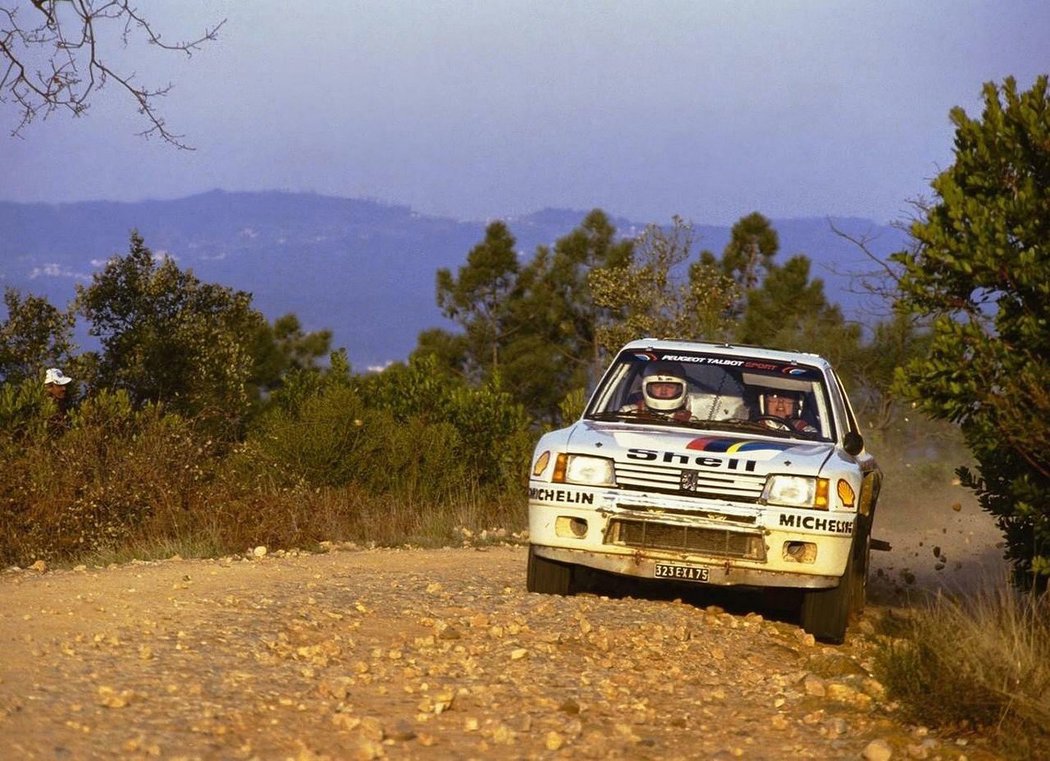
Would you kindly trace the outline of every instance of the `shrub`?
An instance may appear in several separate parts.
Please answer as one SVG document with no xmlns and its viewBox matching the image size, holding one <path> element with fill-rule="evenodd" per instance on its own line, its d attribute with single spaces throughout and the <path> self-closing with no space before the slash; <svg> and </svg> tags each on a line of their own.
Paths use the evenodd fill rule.
<svg viewBox="0 0 1050 761">
<path fill-rule="evenodd" d="M 974 491 L 982 508 L 997 517 L 1018 584 L 1045 589 L 1050 585 L 1050 379 L 1050 251 L 1048 235 L 1050 144 L 1050 76 L 1040 75 L 1027 92 L 1019 89 L 1015 78 L 983 85 L 984 107 L 980 119 L 970 117 L 960 108 L 953 109 L 955 162 L 933 179 L 934 202 L 921 205 L 921 216 L 910 224 L 913 246 L 891 257 L 900 267 L 897 308 L 930 320 L 929 349 L 911 358 L 897 372 L 897 389 L 932 417 L 958 423 L 973 455 L 974 467 L 958 469 L 961 483 Z"/>
<path fill-rule="evenodd" d="M 400 423 L 415 419 L 427 424 L 448 424 L 457 431 L 463 441 L 458 454 L 469 471 L 475 474 L 479 483 L 500 488 L 522 488 L 534 439 L 524 409 L 500 388 L 498 379 L 479 388 L 474 388 L 439 372 L 434 356 L 414 357 L 407 365 L 396 365 L 380 374 L 357 379 L 357 385 L 361 397 L 369 406 L 389 412 Z"/>
<path fill-rule="evenodd" d="M 66 431 L 25 435 L 20 451 L 9 456 L 0 494 L 4 508 L 0 534 L 0 561 L 28 563 L 35 559 L 61 560 L 118 546 L 139 536 L 144 530 L 167 530 L 183 521 L 207 477 L 210 442 L 202 441 L 187 421 L 151 404 L 136 411 L 126 393 L 101 391 L 70 414 Z"/>
<path fill-rule="evenodd" d="M 14 456 L 25 447 L 27 443 L 45 437 L 49 415 L 55 411 L 54 402 L 49 399 L 40 383 L 33 379 L 15 383 L 5 383 L 0 386 L 0 454 L 6 456 Z"/>
<path fill-rule="evenodd" d="M 270 484 L 276 487 L 340 487 L 353 484 L 372 493 L 404 495 L 429 501 L 446 499 L 470 485 L 469 465 L 462 456 L 465 443 L 455 428 L 443 422 L 428 423 L 417 417 L 399 422 L 389 411 L 366 408 L 356 389 L 342 385 L 327 388 L 300 403 L 293 409 L 276 406 L 263 416 L 234 461 L 242 479 Z"/>
<path fill-rule="evenodd" d="M 56 427 L 51 424 L 54 405 L 38 386 L 0 388 L 0 451 L 4 456 L 4 478 L 0 484 L 0 564 L 26 564 L 38 559 L 61 562 L 178 554 L 236 552 L 261 543 L 274 548 L 305 547 L 327 539 L 430 544 L 457 539 L 456 526 L 474 529 L 519 527 L 527 459 L 534 440 L 520 409 L 494 387 L 475 390 L 416 368 L 393 374 L 383 382 L 350 376 L 348 366 L 334 362 L 332 373 L 294 373 L 256 420 L 242 444 L 211 440 L 195 423 L 151 403 L 136 407 L 127 392 L 101 390 L 86 399 Z"/>
<path fill-rule="evenodd" d="M 587 390 L 581 387 L 570 391 L 559 404 L 559 413 L 564 424 L 568 424 L 582 417 L 584 411 L 588 400 Z"/>
<path fill-rule="evenodd" d="M 984 593 L 963 601 L 937 596 L 905 622 L 903 636 L 885 641 L 877 659 L 878 673 L 893 698 L 900 700 L 906 712 L 915 720 L 935 727 L 980 728 L 991 732 L 1005 752 L 1020 758 L 1048 757 L 1050 747 L 1050 596 L 1023 595 L 1007 590 L 996 594 Z"/>
<path fill-rule="evenodd" d="M 319 392 L 291 406 L 275 405 L 262 415 L 250 432 L 244 446 L 235 454 L 235 463 L 250 479 L 257 474 L 259 482 L 284 487 L 299 485 L 328 486 L 344 484 L 354 479 L 358 450 L 368 446 L 364 425 L 365 409 L 350 388 L 335 388 Z"/>
</svg>

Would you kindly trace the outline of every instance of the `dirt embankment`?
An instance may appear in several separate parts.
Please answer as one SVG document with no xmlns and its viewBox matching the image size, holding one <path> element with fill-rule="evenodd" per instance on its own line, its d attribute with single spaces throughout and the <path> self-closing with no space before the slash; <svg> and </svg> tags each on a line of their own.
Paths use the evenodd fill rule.
<svg viewBox="0 0 1050 761">
<path fill-rule="evenodd" d="M 116 568 L 49 572 L 11 571 L 0 574 L 0 731 L 7 758 L 165 758 L 208 759 L 359 758 L 890 758 L 994 759 L 978 739 L 962 744 L 902 723 L 872 674 L 872 648 L 866 636 L 881 610 L 874 605 L 844 647 L 823 647 L 773 611 L 724 610 L 686 590 L 684 600 L 586 595 L 563 599 L 524 592 L 525 548 L 500 546 L 479 549 L 338 551 L 323 555 L 291 555 L 132 564 Z M 898 574 L 882 555 L 883 581 Z"/>
</svg>

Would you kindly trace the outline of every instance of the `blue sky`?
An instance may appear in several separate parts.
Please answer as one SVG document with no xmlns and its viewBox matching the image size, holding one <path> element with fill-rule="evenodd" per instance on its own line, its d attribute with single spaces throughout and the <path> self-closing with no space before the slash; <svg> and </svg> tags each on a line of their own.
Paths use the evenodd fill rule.
<svg viewBox="0 0 1050 761">
<path fill-rule="evenodd" d="M 699 224 L 730 224 L 755 209 L 773 218 L 857 216 L 884 222 L 902 218 L 939 169 L 951 164 L 952 131 L 947 112 L 956 104 L 977 116 L 982 83 L 1014 75 L 1024 88 L 1050 69 L 1050 3 L 947 0 L 860 2 L 708 0 L 673 2 L 396 2 L 237 0 L 151 0 L 141 6 L 168 39 L 186 39 L 226 17 L 220 40 L 190 59 L 134 44 L 121 53 L 143 83 L 176 86 L 161 106 L 169 125 L 197 149 L 191 153 L 135 136 L 144 126 L 125 96 L 111 85 L 79 120 L 58 112 L 11 139 L 18 115 L 10 104 L 0 104 L 0 200 L 49 202 L 172 198 L 212 189 L 309 191 L 407 204 L 421 212 L 474 220 L 525 214 L 545 207 L 600 208 L 636 221 L 665 221 L 677 213 Z"/>
</svg>

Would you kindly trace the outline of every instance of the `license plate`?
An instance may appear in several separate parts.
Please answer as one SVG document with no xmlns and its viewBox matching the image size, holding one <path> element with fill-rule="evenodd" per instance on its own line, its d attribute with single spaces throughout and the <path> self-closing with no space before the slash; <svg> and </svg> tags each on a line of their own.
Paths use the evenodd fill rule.
<svg viewBox="0 0 1050 761">
<path fill-rule="evenodd" d="M 654 577 L 659 578 L 687 581 L 706 582 L 709 578 L 709 569 L 705 567 L 698 567 L 670 564 L 657 563 L 655 566 Z"/>
</svg>

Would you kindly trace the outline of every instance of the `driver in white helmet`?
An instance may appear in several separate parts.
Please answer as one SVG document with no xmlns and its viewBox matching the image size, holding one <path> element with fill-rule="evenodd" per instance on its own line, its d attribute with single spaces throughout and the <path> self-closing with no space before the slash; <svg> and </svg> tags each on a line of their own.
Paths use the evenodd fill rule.
<svg viewBox="0 0 1050 761">
<path fill-rule="evenodd" d="M 694 418 L 687 405 L 688 397 L 688 385 L 685 379 L 685 374 L 681 366 L 674 362 L 658 361 L 649 364 L 643 372 L 641 383 L 642 398 L 640 402 L 626 405 L 622 410 L 654 415 L 680 421 L 688 421 Z"/>
</svg>

